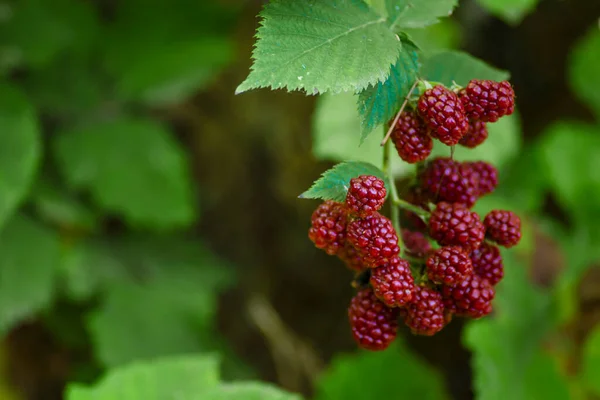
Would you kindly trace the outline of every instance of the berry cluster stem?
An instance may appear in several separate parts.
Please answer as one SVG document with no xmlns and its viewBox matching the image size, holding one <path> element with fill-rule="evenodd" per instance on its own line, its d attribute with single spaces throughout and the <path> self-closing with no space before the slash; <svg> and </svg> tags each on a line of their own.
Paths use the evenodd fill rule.
<svg viewBox="0 0 600 400">
<path fill-rule="evenodd" d="M 395 182 L 393 171 L 391 164 L 392 154 L 394 148 L 392 143 L 388 142 L 384 148 L 383 157 L 383 169 L 389 182 L 389 193 L 391 198 L 390 207 L 390 216 L 392 224 L 398 235 L 398 243 L 401 249 L 404 248 L 402 237 L 400 222 L 399 210 L 396 204 L 400 201 Z"/>
<path fill-rule="evenodd" d="M 397 199 L 392 199 L 394 205 L 408 211 L 412 212 L 417 215 L 426 222 L 429 217 L 429 212 L 406 201 L 399 198 L 395 198 Z"/>
</svg>

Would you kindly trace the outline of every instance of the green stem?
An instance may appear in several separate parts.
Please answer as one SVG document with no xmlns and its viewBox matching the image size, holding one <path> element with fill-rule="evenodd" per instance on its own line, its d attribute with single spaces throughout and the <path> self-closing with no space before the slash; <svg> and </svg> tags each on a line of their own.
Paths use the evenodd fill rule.
<svg viewBox="0 0 600 400">
<path fill-rule="evenodd" d="M 390 215 L 392 223 L 398 237 L 398 244 L 401 249 L 405 247 L 402 239 L 402 235 L 400 221 L 399 210 L 396 204 L 400 200 L 395 183 L 393 172 L 391 165 L 391 157 L 393 149 L 393 145 L 392 141 L 388 141 L 385 146 L 383 154 L 383 169 L 388 180 L 389 188 L 388 192 L 391 199 L 390 206 Z M 384 135 L 386 130 L 384 125 Z"/>
<path fill-rule="evenodd" d="M 429 217 L 429 212 L 423 209 L 404 200 L 397 198 L 392 200 L 394 201 L 393 202 L 396 207 L 399 207 L 408 211 L 412 212 L 420 217 L 426 221 Z"/>
</svg>

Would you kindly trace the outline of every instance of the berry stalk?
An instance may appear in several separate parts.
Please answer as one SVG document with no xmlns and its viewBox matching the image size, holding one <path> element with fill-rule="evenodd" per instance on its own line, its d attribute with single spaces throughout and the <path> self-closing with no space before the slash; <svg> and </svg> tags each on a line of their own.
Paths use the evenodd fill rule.
<svg viewBox="0 0 600 400">
<path fill-rule="evenodd" d="M 390 207 L 390 217 L 394 228 L 398 235 L 398 244 L 401 249 L 404 249 L 404 245 L 401 233 L 399 210 L 395 203 L 401 201 L 396 188 L 394 176 L 391 164 L 391 154 L 394 149 L 392 143 L 388 141 L 384 147 L 383 156 L 383 171 L 387 178 L 389 183 L 389 194 L 391 198 Z M 385 125 L 384 130 L 385 132 Z"/>
</svg>

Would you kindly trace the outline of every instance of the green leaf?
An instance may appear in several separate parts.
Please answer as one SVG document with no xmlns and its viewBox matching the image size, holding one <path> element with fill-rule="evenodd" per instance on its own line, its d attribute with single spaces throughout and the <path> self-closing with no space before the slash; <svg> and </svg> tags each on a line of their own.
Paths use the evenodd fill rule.
<svg viewBox="0 0 600 400">
<path fill-rule="evenodd" d="M 446 393 L 441 375 L 430 366 L 407 350 L 405 346 L 398 341 L 384 352 L 362 352 L 358 354 L 338 356 L 333 360 L 330 367 L 321 377 L 317 383 L 316 400 L 335 400 L 340 399 L 349 400 L 378 399 L 389 398 L 392 393 L 394 398 L 433 400 L 449 398 Z"/>
<path fill-rule="evenodd" d="M 482 61 L 471 56 L 466 53 L 458 51 L 441 51 L 433 53 L 425 58 L 422 62 L 421 78 L 431 81 L 440 82 L 448 86 L 455 82 L 462 86 L 466 86 L 471 79 L 487 79 L 500 81 L 509 79 L 509 73 L 495 68 L 488 65 Z"/>
<path fill-rule="evenodd" d="M 39 311 L 50 304 L 54 287 L 54 278 L 58 269 L 60 254 L 59 239 L 53 232 L 22 215 L 16 215 L 6 223 L 0 234 L 0 333 L 3 334 L 15 324 Z"/>
<path fill-rule="evenodd" d="M 397 59 L 401 49 L 401 43 L 393 32 L 388 28 L 386 19 L 375 13 L 361 0 L 281 0 L 268 3 L 260 14 L 262 20 L 257 32 L 257 40 L 253 55 L 254 60 L 249 77 L 235 89 L 237 94 L 255 88 L 270 87 L 274 89 L 303 90 L 310 94 L 327 92 L 358 91 L 387 78 L 390 67 Z"/>
<path fill-rule="evenodd" d="M 386 0 L 386 6 L 390 23 L 391 29 L 402 30 L 405 28 L 420 28 L 437 23 L 441 17 L 447 17 L 451 15 L 457 4 L 457 0 Z"/>
<path fill-rule="evenodd" d="M 600 31 L 596 25 L 574 46 L 569 61 L 569 78 L 571 86 L 575 95 L 579 96 L 583 103 L 589 105 L 597 114 L 600 119 L 600 76 L 597 71 L 600 67 Z"/>
<path fill-rule="evenodd" d="M 360 121 L 356 106 L 356 97 L 349 93 L 335 95 L 327 94 L 319 96 L 315 113 L 313 117 L 313 153 L 317 159 L 323 160 L 342 161 L 354 160 L 368 162 L 378 167 L 382 166 L 382 159 L 383 149 L 380 145 L 380 137 L 373 135 L 360 144 Z"/>
<path fill-rule="evenodd" d="M 41 155 L 41 143 L 39 128 L 34 110 L 23 95 L 16 88 L 0 83 L 0 228 L 23 200 L 27 193 L 33 180 Z"/>
<path fill-rule="evenodd" d="M 377 126 L 386 123 L 396 114 L 414 82 L 416 80 L 419 67 L 417 48 L 409 40 L 403 40 L 403 50 L 395 64 L 391 68 L 389 76 L 386 80 L 368 88 L 359 93 L 358 103 L 358 107 L 361 118 L 362 133 L 361 140 L 365 140 L 370 132 Z"/>
<path fill-rule="evenodd" d="M 526 15 L 532 12 L 535 8 L 539 0 L 478 0 L 482 7 L 492 14 L 503 20 L 509 24 L 516 25 L 520 23 Z"/>
<path fill-rule="evenodd" d="M 266 383 L 252 382 L 238 382 L 236 383 L 230 383 L 222 384 L 214 388 L 203 395 L 202 400 L 301 400 L 301 396 L 299 395 L 286 392 L 272 385 Z"/>
<path fill-rule="evenodd" d="M 542 341 L 555 323 L 555 306 L 550 295 L 536 288 L 528 281 L 526 267 L 510 252 L 503 252 L 505 271 L 505 278 L 498 284 L 494 306 L 496 312 L 494 316 L 469 323 L 464 333 L 464 339 L 467 346 L 473 353 L 474 386 L 477 398 L 483 400 L 517 399 L 521 400 L 554 398 L 559 399 L 569 398 L 566 381 L 551 358 L 542 351 Z"/>
<path fill-rule="evenodd" d="M 351 179 L 361 175 L 373 175 L 385 180 L 383 172 L 372 164 L 361 162 L 344 162 L 337 165 L 322 174 L 318 180 L 314 182 L 310 189 L 298 196 L 305 199 L 315 199 L 332 200 L 340 202 L 344 202 L 349 185 Z"/>
<path fill-rule="evenodd" d="M 403 31 L 417 46 L 422 52 L 429 52 L 455 48 L 458 47 L 461 41 L 461 27 L 454 19 L 443 19 L 440 23 L 424 28 L 403 29 Z"/>
<path fill-rule="evenodd" d="M 95 385 L 90 387 L 72 384 L 67 388 L 66 400 L 89 400 L 112 399 L 135 400 L 202 399 L 204 394 L 219 384 L 218 360 L 210 354 L 203 356 L 183 356 L 167 358 L 152 362 L 136 363 L 113 369 Z"/>
<path fill-rule="evenodd" d="M 186 226 L 194 222 L 196 215 L 191 179 L 184 151 L 165 128 L 149 120 L 122 119 L 116 121 L 64 132 L 55 139 L 55 156 L 63 175 L 71 187 L 89 190 L 98 204 L 109 211 L 122 214 L 132 226 L 165 229 Z"/>
<path fill-rule="evenodd" d="M 600 396 L 600 326 L 597 326 L 588 337 L 584 346 L 582 368 L 582 375 L 583 381 L 587 388 L 597 396 Z"/>
</svg>

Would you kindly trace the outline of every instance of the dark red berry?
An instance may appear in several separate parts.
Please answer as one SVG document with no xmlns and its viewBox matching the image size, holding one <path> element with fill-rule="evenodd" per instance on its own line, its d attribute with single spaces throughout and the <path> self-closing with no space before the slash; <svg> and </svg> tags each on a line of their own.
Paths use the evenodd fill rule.
<svg viewBox="0 0 600 400">
<path fill-rule="evenodd" d="M 384 185 L 384 181 L 374 176 L 368 175 L 363 175 L 358 177 L 351 179 L 346 198 L 346 205 L 350 211 L 359 214 L 363 214 L 379 210 L 384 205 L 386 194 L 386 189 Z"/>
<path fill-rule="evenodd" d="M 338 251 L 337 255 L 340 260 L 342 260 L 349 269 L 354 271 L 359 272 L 366 268 L 362 262 L 362 258 L 356 249 L 350 244 L 346 242 L 345 246 Z"/>
<path fill-rule="evenodd" d="M 502 210 L 493 210 L 486 215 L 484 222 L 487 236 L 493 241 L 500 245 L 508 248 L 516 245 L 520 241 L 521 235 L 521 220 L 516 214 L 510 211 Z"/>
<path fill-rule="evenodd" d="M 473 265 L 468 255 L 462 247 L 454 246 L 447 246 L 436 250 L 427 258 L 426 265 L 427 273 L 430 280 L 436 283 L 450 286 L 454 286 L 468 277 L 473 274 Z"/>
<path fill-rule="evenodd" d="M 478 183 L 478 191 L 480 197 L 493 192 L 496 188 L 498 184 L 498 172 L 496 168 L 489 163 L 481 161 L 476 162 L 468 162 L 464 164 L 471 168 L 473 172 Z"/>
<path fill-rule="evenodd" d="M 314 243 L 316 247 L 324 250 L 330 255 L 335 255 L 343 247 L 346 240 L 347 214 L 343 204 L 328 200 L 318 206 L 312 215 L 311 222 L 311 227 L 308 235 L 310 239 Z"/>
<path fill-rule="evenodd" d="M 414 334 L 431 336 L 440 331 L 445 325 L 447 321 L 445 317 L 445 312 L 441 294 L 437 291 L 431 288 L 424 286 L 417 286 L 412 299 L 405 308 L 405 314 L 404 321 Z"/>
<path fill-rule="evenodd" d="M 442 286 L 442 295 L 446 309 L 459 316 L 464 316 L 474 318 L 479 318 L 489 314 L 492 310 L 492 301 L 495 295 L 494 287 L 486 280 L 481 278 L 477 275 L 473 274 L 455 286 Z"/>
<path fill-rule="evenodd" d="M 391 344 L 396 337 L 397 331 L 397 320 L 399 313 L 397 308 L 389 308 L 378 299 L 370 288 L 361 290 L 352 299 L 348 310 L 348 314 L 353 336 L 360 347 L 373 351 L 384 350 Z"/>
<path fill-rule="evenodd" d="M 373 269 L 371 273 L 370 282 L 376 296 L 389 307 L 398 307 L 403 306 L 411 300 L 415 289 L 414 281 L 410 269 L 409 262 L 398 257 L 393 257 L 388 263 Z"/>
<path fill-rule="evenodd" d="M 404 111 L 401 114 L 392 132 L 391 138 L 401 159 L 409 163 L 414 163 L 425 160 L 431 153 L 433 146 L 433 141 L 428 134 L 427 129 L 422 121 L 416 113 Z"/>
<path fill-rule="evenodd" d="M 474 273 L 480 277 L 489 281 L 492 286 L 496 285 L 503 277 L 504 273 L 502 256 L 499 250 L 496 246 L 483 242 L 479 248 L 472 251 L 470 255 L 474 270 Z"/>
<path fill-rule="evenodd" d="M 499 82 L 488 80 L 471 80 L 465 88 L 460 93 L 460 99 L 467 115 L 470 119 L 479 120 L 485 122 L 494 122 L 503 116 L 512 114 L 514 110 L 514 91 L 511 85 L 508 81 L 503 81 Z"/>
<path fill-rule="evenodd" d="M 426 124 L 430 129 L 430 135 L 448 146 L 456 145 L 466 133 L 468 129 L 468 120 L 466 116 L 464 107 L 456 94 L 442 85 L 438 85 L 431 89 L 426 90 L 419 99 L 417 106 L 419 112 Z"/>
<path fill-rule="evenodd" d="M 479 195 L 479 183 L 478 176 L 468 164 L 464 164 L 445 157 L 438 157 L 431 161 L 427 165 L 419 174 L 419 179 L 422 189 L 427 195 L 431 201 L 436 203 L 442 201 L 463 204 L 469 208 L 473 206 L 477 200 Z"/>
<path fill-rule="evenodd" d="M 463 205 L 455 203 L 440 202 L 432 213 L 429 222 L 429 232 L 431 237 L 443 246 L 459 246 L 463 247 L 468 251 L 478 248 L 485 236 L 485 230 L 478 214 L 469 210 Z"/>
<path fill-rule="evenodd" d="M 428 239 L 424 234 L 420 232 L 403 229 L 402 232 L 402 236 L 405 247 L 405 251 L 410 255 L 417 258 L 423 258 L 430 252 L 432 248 L 430 243 Z"/>
<path fill-rule="evenodd" d="M 459 142 L 459 144 L 465 147 L 471 148 L 475 148 L 481 144 L 486 140 L 488 136 L 488 132 L 487 127 L 485 122 L 475 120 L 469 122 L 469 128 L 467 132 L 461 139 Z"/>
<path fill-rule="evenodd" d="M 347 239 L 357 250 L 362 259 L 365 266 L 373 268 L 384 264 L 390 261 L 390 259 L 398 255 L 400 250 L 398 244 L 398 238 L 390 220 L 379 213 L 375 212 L 362 219 L 357 219 L 348 224 Z"/>
</svg>

